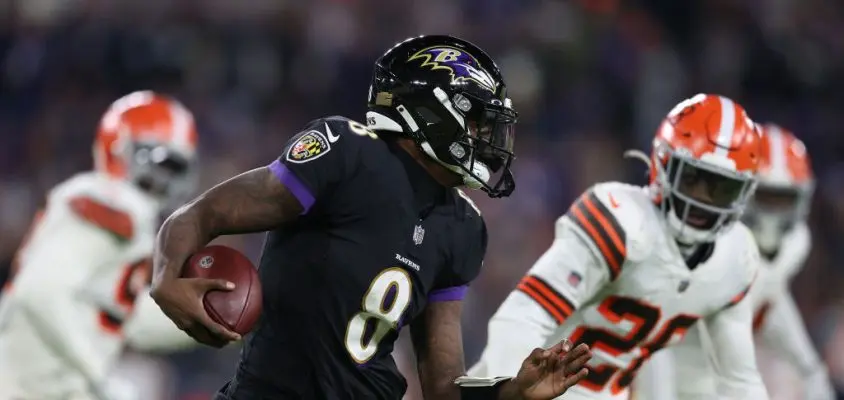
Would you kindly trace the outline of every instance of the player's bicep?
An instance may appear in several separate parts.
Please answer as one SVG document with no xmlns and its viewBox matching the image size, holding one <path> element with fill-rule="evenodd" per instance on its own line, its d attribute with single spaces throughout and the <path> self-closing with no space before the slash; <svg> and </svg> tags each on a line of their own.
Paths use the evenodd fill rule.
<svg viewBox="0 0 844 400">
<path fill-rule="evenodd" d="M 257 232 L 269 230 L 295 218 L 302 212 L 303 206 L 295 193 L 295 189 L 282 181 L 269 165 L 247 171 L 217 185 L 201 195 L 187 206 L 175 214 L 196 210 L 201 214 L 196 220 L 200 223 L 209 225 L 207 231 L 217 235 Z"/>
<path fill-rule="evenodd" d="M 426 398 L 448 398 L 459 393 L 451 382 L 465 372 L 463 352 L 461 321 L 462 301 L 443 301 L 430 303 L 426 308 L 422 316 L 414 321 L 411 326 L 411 335 L 417 358 L 417 365 L 424 394 Z"/>
</svg>

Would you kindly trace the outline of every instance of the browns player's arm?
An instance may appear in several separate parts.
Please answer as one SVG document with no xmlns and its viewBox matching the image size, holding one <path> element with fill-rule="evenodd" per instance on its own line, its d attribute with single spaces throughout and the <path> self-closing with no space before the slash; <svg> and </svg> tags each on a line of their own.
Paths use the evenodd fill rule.
<svg viewBox="0 0 844 400">
<path fill-rule="evenodd" d="M 752 329 L 753 312 L 752 301 L 747 295 L 751 290 L 760 267 L 760 259 L 757 247 L 750 233 L 746 230 L 746 241 L 745 252 L 739 260 L 745 268 L 741 270 L 744 287 L 719 311 L 706 317 L 704 324 L 711 338 L 715 369 L 718 376 L 717 387 L 719 398 L 767 399 L 768 395 L 755 361 L 754 339 Z"/>
<path fill-rule="evenodd" d="M 304 208 L 290 188 L 282 182 L 269 165 L 248 171 L 219 184 L 176 211 L 164 223 L 159 231 L 155 266 L 160 267 L 155 272 L 156 280 L 163 278 L 175 278 L 180 276 L 182 266 L 190 255 L 218 236 L 266 231 L 277 227 L 301 214 Z"/>
<path fill-rule="evenodd" d="M 535 263 L 489 321 L 487 345 L 478 363 L 469 370 L 470 375 L 491 376 L 511 376 L 516 373 L 522 360 L 535 348 L 543 346 L 558 328 L 583 304 L 588 302 L 608 284 L 617 278 L 626 259 L 627 250 L 625 230 L 614 214 L 600 199 L 594 190 L 589 190 L 571 205 L 568 213 L 557 220 L 554 240 L 549 248 Z"/>
</svg>

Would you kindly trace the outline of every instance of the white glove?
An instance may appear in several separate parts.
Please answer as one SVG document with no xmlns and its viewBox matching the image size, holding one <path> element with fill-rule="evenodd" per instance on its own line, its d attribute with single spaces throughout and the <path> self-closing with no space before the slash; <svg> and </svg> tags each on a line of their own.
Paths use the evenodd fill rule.
<svg viewBox="0 0 844 400">
<path fill-rule="evenodd" d="M 809 400 L 836 400 L 836 393 L 825 367 L 821 366 L 812 370 L 812 372 L 804 376 L 804 399 Z"/>
</svg>

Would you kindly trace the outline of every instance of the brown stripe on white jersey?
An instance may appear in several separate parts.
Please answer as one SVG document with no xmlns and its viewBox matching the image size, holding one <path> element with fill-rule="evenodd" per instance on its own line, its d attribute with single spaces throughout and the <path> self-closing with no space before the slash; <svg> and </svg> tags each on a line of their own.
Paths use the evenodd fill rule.
<svg viewBox="0 0 844 400">
<path fill-rule="evenodd" d="M 626 236 L 623 228 L 615 216 L 598 198 L 591 190 L 581 196 L 570 208 L 566 215 L 585 233 L 599 251 L 609 270 L 611 280 L 615 279 L 620 274 L 622 266 L 626 259 Z"/>
<path fill-rule="evenodd" d="M 516 289 L 526 294 L 538 304 L 559 324 L 563 323 L 576 309 L 573 303 L 555 289 L 544 280 L 534 275 L 527 275 L 521 280 Z"/>
</svg>

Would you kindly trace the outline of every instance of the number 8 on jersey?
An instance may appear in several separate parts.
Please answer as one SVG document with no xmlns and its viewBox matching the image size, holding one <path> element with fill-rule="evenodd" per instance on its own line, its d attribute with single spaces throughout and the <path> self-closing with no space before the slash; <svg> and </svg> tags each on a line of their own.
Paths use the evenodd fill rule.
<svg viewBox="0 0 844 400">
<path fill-rule="evenodd" d="M 362 300 L 362 310 L 353 316 L 347 326 L 345 338 L 346 348 L 352 358 L 359 364 L 365 363 L 375 355 L 380 341 L 391 330 L 397 329 L 399 321 L 410 303 L 412 290 L 412 282 L 407 272 L 397 267 L 392 267 L 384 270 L 374 278 Z"/>
</svg>

